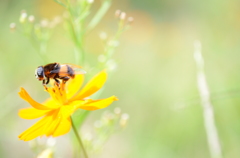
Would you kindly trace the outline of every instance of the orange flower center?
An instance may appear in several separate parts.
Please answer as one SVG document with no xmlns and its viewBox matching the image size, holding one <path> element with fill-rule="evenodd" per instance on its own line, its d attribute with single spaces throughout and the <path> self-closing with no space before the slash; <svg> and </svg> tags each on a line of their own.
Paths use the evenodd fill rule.
<svg viewBox="0 0 240 158">
<path fill-rule="evenodd" d="M 63 83 L 59 84 L 61 85 L 56 85 L 55 83 L 53 87 L 50 87 L 46 89 L 47 91 L 54 100 L 55 101 L 61 105 L 67 105 L 68 103 L 67 97 L 65 89 L 65 84 Z"/>
</svg>

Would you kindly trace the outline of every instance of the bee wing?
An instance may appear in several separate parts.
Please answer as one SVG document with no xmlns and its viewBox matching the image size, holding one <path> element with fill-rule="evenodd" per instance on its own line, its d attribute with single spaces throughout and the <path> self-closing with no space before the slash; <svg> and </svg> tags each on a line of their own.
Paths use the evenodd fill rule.
<svg viewBox="0 0 240 158">
<path fill-rule="evenodd" d="M 64 69 L 61 69 L 61 74 L 66 74 L 67 75 L 68 74 L 68 70 L 65 68 L 67 68 L 66 65 L 73 69 L 75 75 L 76 74 L 85 74 L 86 72 L 87 71 L 83 70 L 81 66 L 73 64 L 63 64 L 59 66 L 64 67 Z"/>
<path fill-rule="evenodd" d="M 68 75 L 69 73 L 67 66 L 69 66 L 74 72 L 74 74 L 84 74 L 87 72 L 85 70 L 81 69 L 82 67 L 77 65 L 71 64 L 61 64 L 60 67 L 61 67 L 59 72 L 59 69 L 55 70 L 52 70 L 51 73 L 59 73 L 61 75 Z"/>
<path fill-rule="evenodd" d="M 73 69 L 75 74 L 86 74 L 86 71 L 82 69 L 82 67 L 78 65 L 72 64 L 66 64 L 69 66 Z"/>
<path fill-rule="evenodd" d="M 74 69 L 75 68 L 80 68 L 81 70 L 82 67 L 78 65 L 75 64 L 65 63 L 61 65 L 68 65 L 72 68 Z"/>
<path fill-rule="evenodd" d="M 78 68 L 73 68 L 75 74 L 86 74 L 86 71 L 82 69 Z"/>
</svg>

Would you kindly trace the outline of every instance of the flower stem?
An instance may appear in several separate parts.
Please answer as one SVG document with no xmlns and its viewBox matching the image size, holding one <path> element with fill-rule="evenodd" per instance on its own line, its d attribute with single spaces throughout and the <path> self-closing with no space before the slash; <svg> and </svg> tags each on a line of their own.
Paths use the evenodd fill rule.
<svg viewBox="0 0 240 158">
<path fill-rule="evenodd" d="M 106 13 L 110 7 L 111 5 L 111 0 L 105 0 L 102 4 L 100 8 L 90 22 L 87 28 L 87 30 L 88 32 L 95 28 L 95 27 L 100 21 Z"/>
<path fill-rule="evenodd" d="M 210 96 L 210 92 L 207 84 L 206 77 L 204 70 L 204 60 L 201 53 L 201 45 L 200 41 L 195 41 L 194 46 L 195 44 L 195 50 L 194 55 L 197 66 L 198 72 L 197 72 L 198 77 L 197 78 L 198 83 L 198 87 L 202 103 L 203 111 L 204 123 L 207 137 L 209 148 L 210 153 L 212 158 L 222 158 L 222 151 L 220 141 L 221 143 L 219 136 L 218 137 L 218 132 L 215 121 L 214 115 L 214 111 L 213 106 L 210 101 L 211 100 Z"/>
<path fill-rule="evenodd" d="M 77 138 L 78 143 L 79 141 L 80 147 L 81 147 L 85 158 L 89 158 L 88 157 L 87 153 L 84 147 L 81 139 L 79 134 L 78 133 L 74 123 L 72 117 L 70 117 L 71 119 L 73 129 L 75 134 Z"/>
</svg>

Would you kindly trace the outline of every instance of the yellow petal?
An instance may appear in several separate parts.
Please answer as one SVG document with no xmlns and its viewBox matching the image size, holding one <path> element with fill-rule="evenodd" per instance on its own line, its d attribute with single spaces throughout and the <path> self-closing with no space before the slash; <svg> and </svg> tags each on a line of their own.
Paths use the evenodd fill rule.
<svg viewBox="0 0 240 158">
<path fill-rule="evenodd" d="M 71 114 L 76 110 L 77 106 L 67 105 L 68 106 L 63 106 L 60 108 L 58 113 L 56 117 L 54 117 L 51 123 L 52 124 L 49 124 L 45 131 L 46 131 L 46 136 L 48 136 L 52 135 L 54 137 L 62 135 L 68 132 L 70 132 L 69 131 L 71 127 L 71 122 L 69 122 Z"/>
<path fill-rule="evenodd" d="M 53 134 L 61 119 L 59 111 L 61 110 L 59 109 L 57 110 L 52 114 L 51 121 L 49 121 L 49 122 L 45 127 L 44 131 L 45 131 L 44 133 L 47 137 L 52 135 Z"/>
<path fill-rule="evenodd" d="M 48 110 L 39 110 L 31 107 L 31 108 L 20 109 L 18 114 L 19 114 L 20 117 L 24 119 L 35 119 L 45 115 L 50 111 Z"/>
<path fill-rule="evenodd" d="M 107 74 L 105 70 L 103 70 L 90 80 L 86 85 L 76 96 L 69 100 L 71 101 L 75 100 L 79 100 L 89 96 L 96 92 L 100 89 L 101 89 L 104 84 L 105 83 L 107 78 Z"/>
<path fill-rule="evenodd" d="M 60 107 L 62 105 L 58 103 L 60 102 L 56 102 L 53 98 L 50 98 L 48 99 L 44 102 L 42 104 L 53 109 L 56 109 Z"/>
<path fill-rule="evenodd" d="M 54 132 L 59 124 L 59 123 L 61 120 L 61 118 L 57 118 L 53 120 L 52 121 L 50 125 L 49 123 L 49 125 L 46 129 L 45 135 L 48 137 L 49 136 L 53 135 Z"/>
<path fill-rule="evenodd" d="M 84 80 L 84 76 L 80 74 L 76 75 L 75 75 L 74 79 L 70 80 L 69 81 L 66 90 L 67 88 L 67 99 L 69 99 L 79 91 L 81 87 Z"/>
<path fill-rule="evenodd" d="M 24 88 L 21 87 L 21 91 L 19 93 L 20 97 L 26 101 L 33 107 L 39 110 L 50 110 L 51 108 L 45 106 L 37 102 L 31 98 Z"/>
<path fill-rule="evenodd" d="M 19 139 L 21 140 L 28 141 L 33 139 L 39 136 L 47 135 L 48 133 L 49 126 L 50 128 L 53 122 L 54 124 L 54 119 L 55 121 L 58 115 L 59 109 L 56 110 L 53 110 L 51 111 L 43 118 L 36 123 L 25 131 L 20 135 L 19 134 Z"/>
<path fill-rule="evenodd" d="M 57 127 L 52 135 L 53 137 L 57 137 L 58 136 L 63 135 L 69 132 L 71 128 L 71 122 L 70 118 L 71 117 L 67 118 L 62 117 Z"/>
<path fill-rule="evenodd" d="M 21 134 L 18 136 L 20 140 L 28 141 L 33 139 L 39 136 L 45 135 L 44 134 L 44 128 L 49 122 L 50 120 L 51 122 L 52 114 L 51 116 L 52 112 L 49 113 L 49 114 L 41 119 L 36 123 Z"/>
<path fill-rule="evenodd" d="M 111 96 L 111 97 L 104 99 L 96 100 L 92 100 L 90 99 L 85 101 L 88 103 L 79 106 L 79 108 L 86 110 L 96 110 L 104 108 L 110 105 L 113 101 L 117 101 L 119 99 L 115 96 Z"/>
<path fill-rule="evenodd" d="M 69 132 L 71 128 L 71 123 L 70 118 L 71 114 L 75 111 L 76 108 L 73 106 L 62 106 L 59 110 L 58 114 L 56 118 L 49 129 L 47 136 L 49 135 L 53 135 L 51 136 L 55 137 L 65 134 Z"/>
</svg>

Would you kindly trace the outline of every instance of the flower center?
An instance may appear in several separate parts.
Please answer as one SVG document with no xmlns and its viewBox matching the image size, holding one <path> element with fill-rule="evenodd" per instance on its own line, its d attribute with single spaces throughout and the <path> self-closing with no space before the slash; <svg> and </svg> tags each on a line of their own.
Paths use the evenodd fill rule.
<svg viewBox="0 0 240 158">
<path fill-rule="evenodd" d="M 65 85 L 63 82 L 59 85 L 54 84 L 54 86 L 52 87 L 47 88 L 47 92 L 50 94 L 53 99 L 61 105 L 65 105 L 69 102 L 68 101 L 66 96 Z"/>
</svg>

